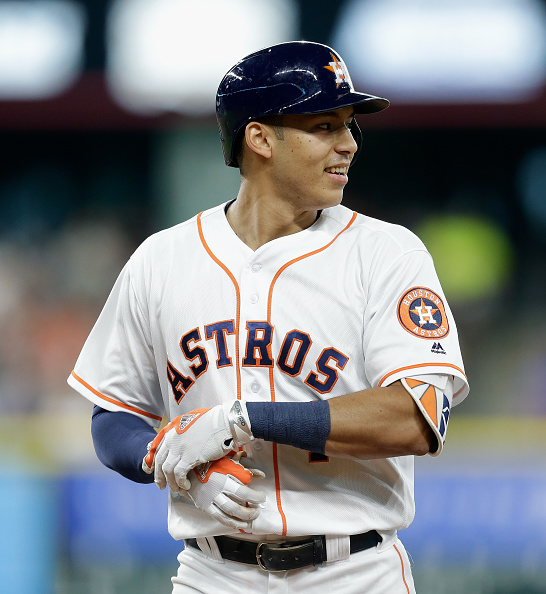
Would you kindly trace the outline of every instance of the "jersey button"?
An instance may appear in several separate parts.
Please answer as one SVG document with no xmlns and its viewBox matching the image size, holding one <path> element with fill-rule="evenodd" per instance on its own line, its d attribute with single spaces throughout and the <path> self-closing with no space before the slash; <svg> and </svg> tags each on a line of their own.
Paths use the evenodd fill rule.
<svg viewBox="0 0 546 594">
<path fill-rule="evenodd" d="M 253 444 L 253 449 L 257 451 L 258 451 L 262 450 L 263 446 L 261 440 L 255 440 Z"/>
<path fill-rule="evenodd" d="M 252 265 L 251 270 L 255 273 L 260 271 L 262 267 L 261 264 L 257 263 L 256 263 Z"/>
<path fill-rule="evenodd" d="M 256 295 L 254 294 L 250 296 L 250 301 L 252 304 L 256 304 L 257 303 L 259 299 L 258 295 Z"/>
<path fill-rule="evenodd" d="M 251 385 L 251 390 L 253 393 L 257 393 L 259 391 L 260 387 L 260 386 L 257 382 L 253 382 Z"/>
</svg>

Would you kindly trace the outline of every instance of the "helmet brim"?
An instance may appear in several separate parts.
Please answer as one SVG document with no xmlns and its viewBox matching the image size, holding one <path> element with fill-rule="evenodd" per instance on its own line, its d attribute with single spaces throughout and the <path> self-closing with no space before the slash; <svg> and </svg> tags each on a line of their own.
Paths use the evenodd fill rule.
<svg viewBox="0 0 546 594">
<path fill-rule="evenodd" d="M 329 111 L 333 111 L 347 107 L 353 107 L 355 114 L 367 114 L 376 113 L 384 110 L 389 107 L 390 103 L 389 99 L 354 91 L 345 94 L 337 101 L 329 103 L 326 107 L 322 101 L 313 102 L 313 99 L 307 99 L 304 104 L 304 110 L 297 102 L 288 107 L 283 109 L 281 113 L 297 113 L 306 114 L 321 113 Z"/>
</svg>

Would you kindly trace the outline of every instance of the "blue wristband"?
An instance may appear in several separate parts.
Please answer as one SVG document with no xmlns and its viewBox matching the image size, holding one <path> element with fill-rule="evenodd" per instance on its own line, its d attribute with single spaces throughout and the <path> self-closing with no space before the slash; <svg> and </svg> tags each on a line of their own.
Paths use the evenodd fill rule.
<svg viewBox="0 0 546 594">
<path fill-rule="evenodd" d="M 321 454 L 325 454 L 325 446 L 331 429 L 329 403 L 325 400 L 298 403 L 286 402 L 247 402 L 246 405 L 253 435 L 257 438 L 291 446 L 308 451 Z"/>
</svg>

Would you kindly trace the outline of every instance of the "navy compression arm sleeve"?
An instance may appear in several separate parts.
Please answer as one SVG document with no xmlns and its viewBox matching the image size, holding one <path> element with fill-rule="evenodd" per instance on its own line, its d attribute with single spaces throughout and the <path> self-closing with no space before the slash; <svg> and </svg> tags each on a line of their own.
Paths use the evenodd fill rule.
<svg viewBox="0 0 546 594">
<path fill-rule="evenodd" d="M 327 401 L 312 401 L 299 403 L 285 402 L 247 402 L 246 405 L 253 435 L 264 440 L 289 445 L 312 452 L 324 454 L 326 442 L 331 428 L 329 405 Z"/>
<path fill-rule="evenodd" d="M 126 478 L 139 483 L 153 483 L 155 474 L 146 474 L 141 468 L 142 461 L 147 453 L 147 445 L 158 433 L 142 419 L 132 414 L 123 412 L 111 412 L 94 405 L 91 429 L 95 450 L 98 458 L 105 466 L 117 472 Z"/>
</svg>

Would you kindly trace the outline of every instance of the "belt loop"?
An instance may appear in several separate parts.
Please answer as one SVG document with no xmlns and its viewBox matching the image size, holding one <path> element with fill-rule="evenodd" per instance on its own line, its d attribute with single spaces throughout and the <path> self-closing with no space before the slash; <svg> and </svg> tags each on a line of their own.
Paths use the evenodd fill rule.
<svg viewBox="0 0 546 594">
<path fill-rule="evenodd" d="M 326 555 L 328 563 L 332 562 L 349 560 L 350 555 L 350 536 L 344 536 L 326 535 Z"/>
<path fill-rule="evenodd" d="M 214 537 L 204 537 L 202 538 L 196 538 L 197 544 L 202 552 L 206 555 L 210 557 L 215 561 L 220 563 L 224 563 L 224 559 L 223 559 L 218 546 Z"/>
<path fill-rule="evenodd" d="M 327 559 L 326 555 L 325 540 L 325 536 L 316 536 L 313 538 L 314 542 L 314 565 L 322 565 Z"/>
</svg>

